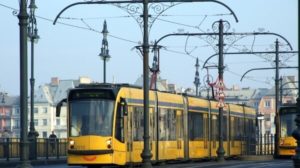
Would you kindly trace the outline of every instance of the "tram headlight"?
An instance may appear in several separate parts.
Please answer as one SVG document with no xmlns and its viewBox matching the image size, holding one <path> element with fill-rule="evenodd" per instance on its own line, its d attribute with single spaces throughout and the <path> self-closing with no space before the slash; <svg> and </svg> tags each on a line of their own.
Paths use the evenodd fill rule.
<svg viewBox="0 0 300 168">
<path fill-rule="evenodd" d="M 75 142 L 74 140 L 70 140 L 69 143 L 70 148 L 74 148 Z"/>
<path fill-rule="evenodd" d="M 106 142 L 107 148 L 109 148 L 109 150 L 112 146 L 112 140 L 110 139 L 109 138 Z"/>
</svg>

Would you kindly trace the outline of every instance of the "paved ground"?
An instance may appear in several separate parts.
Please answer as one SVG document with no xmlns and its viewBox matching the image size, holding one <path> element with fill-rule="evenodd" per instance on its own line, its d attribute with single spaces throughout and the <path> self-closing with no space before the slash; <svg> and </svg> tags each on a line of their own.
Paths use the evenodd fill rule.
<svg viewBox="0 0 300 168">
<path fill-rule="evenodd" d="M 293 168 L 293 161 L 291 160 L 271 160 L 269 161 L 226 161 L 222 163 L 217 162 L 213 161 L 209 162 L 202 163 L 204 162 L 194 163 L 182 164 L 170 165 L 160 166 L 156 166 L 154 167 L 161 168 L 183 168 L 181 167 L 188 168 Z"/>
<path fill-rule="evenodd" d="M 276 168 L 293 168 L 293 161 L 290 159 L 279 159 L 281 160 L 276 159 L 276 160 L 271 159 L 265 160 L 262 159 L 258 160 L 229 160 L 222 162 L 212 161 L 208 161 L 181 163 L 172 163 L 160 165 L 154 165 L 151 167 L 160 168 L 222 168 Z M 50 158 L 49 160 L 44 160 L 32 161 L 31 163 L 32 167 L 37 168 L 83 168 L 80 166 L 67 166 L 66 161 L 65 159 L 55 160 Z M 12 160 L 8 162 L 4 160 L 0 160 L 0 167 L 3 168 L 15 167 L 20 164 L 19 160 Z"/>
</svg>

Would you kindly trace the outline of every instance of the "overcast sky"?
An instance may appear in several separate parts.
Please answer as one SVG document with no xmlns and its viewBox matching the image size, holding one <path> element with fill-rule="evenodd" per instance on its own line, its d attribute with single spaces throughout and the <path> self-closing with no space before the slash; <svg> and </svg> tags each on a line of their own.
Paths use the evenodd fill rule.
<svg viewBox="0 0 300 168">
<path fill-rule="evenodd" d="M 64 12 L 58 24 L 54 25 L 52 23 L 57 14 L 66 6 L 77 1 L 73 0 L 36 0 L 37 10 L 36 10 L 38 29 L 40 38 L 35 47 L 35 71 L 36 87 L 50 82 L 51 77 L 58 77 L 62 79 L 77 79 L 81 76 L 86 76 L 97 82 L 103 82 L 103 62 L 99 57 L 102 39 L 101 33 L 104 20 L 106 19 L 109 33 L 108 41 L 111 58 L 107 64 L 107 82 L 126 83 L 134 83 L 142 73 L 142 57 L 135 47 L 141 45 L 143 35 L 141 30 L 139 21 L 130 16 L 139 16 L 142 8 L 134 8 L 138 11 L 129 15 L 130 11 L 111 5 L 82 5 L 73 7 Z M 215 21 L 226 20 L 230 25 L 228 32 L 234 31 L 238 33 L 267 31 L 279 34 L 286 38 L 290 43 L 294 50 L 298 50 L 298 0 L 260 0 L 226 1 L 222 2 L 232 9 L 240 22 L 236 23 L 229 10 L 220 4 L 209 2 L 180 4 L 170 7 L 170 3 L 163 6 L 168 9 L 151 24 L 150 35 L 150 43 L 169 33 L 185 32 L 194 33 L 213 32 L 212 26 Z M 200 58 L 200 67 L 208 57 L 218 52 L 215 48 L 218 38 L 203 36 L 201 37 L 170 37 L 159 42 L 163 47 L 160 53 L 160 76 L 170 83 L 174 83 L 178 86 L 194 88 L 195 67 L 196 57 Z M 20 75 L 19 30 L 18 19 L 13 13 L 14 9 L 19 9 L 19 0 L 0 0 L 0 17 L 2 22 L 0 28 L 0 92 L 6 92 L 10 95 L 19 95 L 20 81 Z M 225 55 L 225 61 L 226 69 L 224 73 L 225 86 L 229 87 L 235 86 L 256 88 L 260 87 L 271 88 L 274 84 L 275 71 L 273 70 L 251 72 L 240 82 L 241 76 L 248 70 L 252 68 L 272 67 L 274 54 L 269 55 Z M 274 36 L 234 36 L 225 38 L 225 52 L 254 51 L 273 51 L 276 38 L 280 41 L 280 50 L 289 50 L 287 44 L 282 38 Z M 298 55 L 292 54 L 279 55 L 284 66 L 297 66 Z M 280 75 L 297 75 L 297 70 L 291 69 L 289 70 L 280 70 Z M 201 86 L 204 85 L 206 70 L 200 69 Z M 209 73 L 215 81 L 217 77 L 217 69 L 210 69 Z M 153 18 L 157 16 L 153 9 L 158 9 L 151 5 L 149 12 Z M 216 65 L 218 57 L 212 59 L 208 65 Z M 28 43 L 28 62 L 30 62 L 30 43 Z M 151 52 L 149 65 L 152 65 L 153 54 Z M 27 76 L 30 78 L 30 68 Z"/>
</svg>

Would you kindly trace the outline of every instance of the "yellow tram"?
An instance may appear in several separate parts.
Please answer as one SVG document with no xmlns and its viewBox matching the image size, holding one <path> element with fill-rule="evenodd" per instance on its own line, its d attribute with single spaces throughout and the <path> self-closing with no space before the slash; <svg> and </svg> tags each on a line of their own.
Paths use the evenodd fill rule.
<svg viewBox="0 0 300 168">
<path fill-rule="evenodd" d="M 296 141 L 292 136 L 293 131 L 296 130 L 296 125 L 295 120 L 297 116 L 297 110 L 296 105 L 292 105 L 288 106 L 284 106 L 280 107 L 279 111 L 280 123 L 280 130 L 279 137 L 280 135 L 279 147 L 278 156 L 281 157 L 288 157 L 293 156 L 297 153 L 295 153 L 296 145 L 297 147 Z"/>
<path fill-rule="evenodd" d="M 143 116 L 143 91 L 141 88 L 132 86 L 125 84 L 86 84 L 70 90 L 67 98 L 58 103 L 57 108 L 57 117 L 59 115 L 63 102 L 67 102 L 68 120 L 68 139 L 69 143 L 67 161 L 69 165 L 84 165 L 88 166 L 115 165 L 124 165 L 139 164 L 142 160 L 141 155 L 143 148 L 143 129 L 144 125 Z M 149 90 L 150 141 L 150 145 L 152 156 L 151 161 L 155 163 L 172 160 L 188 160 L 212 158 L 217 156 L 216 151 L 218 147 L 218 111 L 217 102 L 200 98 L 178 94 Z M 227 104 L 224 110 L 223 121 L 223 133 L 225 157 L 239 156 L 245 150 L 244 137 L 252 137 L 255 141 L 255 109 L 244 106 L 231 104 Z"/>
</svg>

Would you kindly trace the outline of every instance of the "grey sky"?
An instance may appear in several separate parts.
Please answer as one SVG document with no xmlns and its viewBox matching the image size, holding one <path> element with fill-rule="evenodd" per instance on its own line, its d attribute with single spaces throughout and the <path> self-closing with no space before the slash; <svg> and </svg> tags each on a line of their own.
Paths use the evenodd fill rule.
<svg viewBox="0 0 300 168">
<path fill-rule="evenodd" d="M 97 5 L 77 6 L 69 9 L 62 16 L 70 19 L 59 19 L 63 24 L 54 25 L 46 19 L 53 20 L 60 10 L 77 0 L 54 0 L 48 1 L 36 0 L 37 9 L 36 14 L 40 39 L 35 46 L 35 69 L 36 87 L 49 82 L 51 77 L 58 77 L 62 79 L 76 79 L 80 76 L 87 76 L 96 82 L 103 82 L 103 63 L 99 56 L 102 38 L 101 30 L 104 19 L 106 19 L 109 33 L 108 40 L 111 58 L 107 65 L 107 82 L 133 83 L 142 73 L 142 58 L 138 51 L 133 48 L 142 42 L 142 34 L 138 24 L 128 13 L 112 5 Z M 150 37 L 150 43 L 166 34 L 180 31 L 193 33 L 212 31 L 212 23 L 221 19 L 227 20 L 231 26 L 229 31 L 242 32 L 250 32 L 262 30 L 277 33 L 285 37 L 297 51 L 298 43 L 298 0 L 260 0 L 226 1 L 222 1 L 233 10 L 240 20 L 236 24 L 233 17 L 226 8 L 218 4 L 209 2 L 201 3 L 186 3 L 174 6 L 157 19 L 151 28 Z M 195 73 L 195 57 L 200 58 L 200 67 L 208 57 L 216 52 L 206 39 L 179 37 L 170 37 L 159 43 L 165 47 L 161 51 L 161 77 L 179 86 L 192 87 Z M 13 10 L 6 6 L 18 9 L 18 0 L 0 0 L 0 14 L 2 22 L 0 29 L 0 58 L 1 62 L 0 75 L 0 90 L 13 95 L 19 95 L 20 80 L 19 69 L 19 29 L 17 17 L 12 14 Z M 275 72 L 271 70 L 250 73 L 251 79 L 245 79 L 240 83 L 241 74 L 252 68 L 271 67 L 269 60 L 274 60 L 274 54 L 263 58 L 253 55 L 227 55 L 225 59 L 226 69 L 224 76 L 225 86 L 230 87 L 235 84 L 245 87 L 271 87 L 274 83 L 273 79 Z M 241 51 L 245 47 L 254 51 L 273 51 L 276 36 L 249 36 L 239 40 L 226 51 Z M 297 66 L 298 55 L 285 55 L 282 59 L 286 65 Z M 279 75 L 297 75 L 297 70 L 281 70 Z M 206 74 L 206 70 L 200 70 L 201 85 Z M 217 70 L 211 68 L 210 72 L 215 81 L 217 75 Z M 279 49 L 286 50 L 286 44 L 282 39 L 278 38 L 282 45 Z M 90 28 L 95 31 L 65 25 L 66 23 L 81 27 Z M 28 48 L 28 62 L 30 62 L 30 48 Z M 152 53 L 148 64 L 152 65 Z M 28 70 L 28 79 L 30 76 L 30 70 Z M 216 58 L 211 61 L 217 63 Z M 224 42 L 229 44 L 229 40 Z"/>
</svg>

